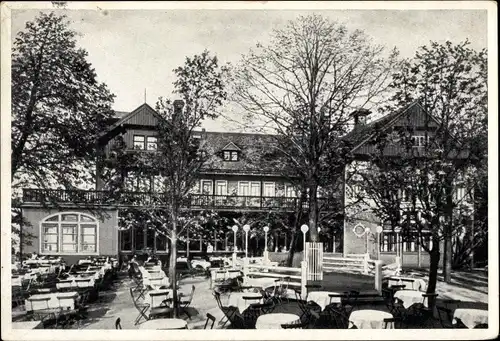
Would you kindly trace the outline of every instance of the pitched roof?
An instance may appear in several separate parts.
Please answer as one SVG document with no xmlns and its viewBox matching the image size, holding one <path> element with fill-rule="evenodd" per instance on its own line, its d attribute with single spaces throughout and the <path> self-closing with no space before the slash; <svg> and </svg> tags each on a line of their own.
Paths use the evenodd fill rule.
<svg viewBox="0 0 500 341">
<path fill-rule="evenodd" d="M 267 162 L 269 154 L 272 153 L 272 146 L 275 142 L 275 136 L 264 134 L 217 132 L 205 132 L 206 151 L 210 155 L 203 168 L 204 170 L 213 172 L 217 171 L 221 172 L 242 174 L 243 173 L 276 173 L 276 170 L 272 162 Z M 222 156 L 221 152 L 231 145 L 236 146 L 241 152 L 238 161 L 225 161 Z"/>
</svg>

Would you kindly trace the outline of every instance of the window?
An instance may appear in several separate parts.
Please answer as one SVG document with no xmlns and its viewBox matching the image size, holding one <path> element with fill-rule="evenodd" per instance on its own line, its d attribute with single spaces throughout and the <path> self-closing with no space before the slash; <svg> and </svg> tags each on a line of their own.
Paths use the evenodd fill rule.
<svg viewBox="0 0 500 341">
<path fill-rule="evenodd" d="M 268 197 L 274 197 L 275 195 L 275 183 L 273 182 L 267 182 L 265 183 L 264 184 L 264 191 L 263 196 Z"/>
<path fill-rule="evenodd" d="M 209 195 L 213 194 L 212 180 L 202 180 L 201 183 L 201 194 Z"/>
<path fill-rule="evenodd" d="M 97 244 L 98 232 L 98 224 L 96 219 L 88 215 L 77 213 L 60 213 L 43 219 L 40 226 L 41 236 L 40 254 L 48 254 L 61 253 L 66 254 L 89 253 L 94 254 L 98 252 Z"/>
<path fill-rule="evenodd" d="M 239 182 L 238 195 L 243 196 L 248 196 L 249 194 L 249 182 Z"/>
<path fill-rule="evenodd" d="M 285 190 L 285 196 L 288 197 L 293 197 L 291 198 L 297 197 L 295 188 L 294 187 L 290 185 L 286 185 Z"/>
<path fill-rule="evenodd" d="M 132 249 L 132 228 L 129 229 L 120 231 L 120 251 L 131 251 Z"/>
<path fill-rule="evenodd" d="M 412 136 L 412 143 L 413 147 L 421 147 L 425 146 L 426 142 L 426 137 L 427 139 L 427 143 L 428 143 L 430 139 L 429 136 L 415 135 L 416 136 Z"/>
<path fill-rule="evenodd" d="M 250 189 L 250 195 L 253 196 L 260 196 L 260 182 L 251 182 Z"/>
<path fill-rule="evenodd" d="M 227 195 L 227 181 L 223 180 L 217 180 L 216 183 L 216 195 Z"/>
<path fill-rule="evenodd" d="M 260 196 L 260 182 L 239 181 L 238 195 L 243 196 Z"/>
<path fill-rule="evenodd" d="M 146 139 L 147 142 L 146 147 L 147 150 L 157 150 L 157 139 L 156 137 L 148 136 Z"/>
<path fill-rule="evenodd" d="M 142 150 L 145 149 L 145 136 L 141 135 L 134 135 L 133 138 L 133 148 Z"/>
<path fill-rule="evenodd" d="M 154 175 L 153 178 L 153 184 L 152 182 L 153 187 L 153 191 L 160 193 L 165 191 L 165 186 L 164 177 L 160 175 Z"/>
<path fill-rule="evenodd" d="M 238 161 L 239 157 L 238 152 L 236 151 L 224 151 L 223 153 L 224 161 Z"/>
<path fill-rule="evenodd" d="M 396 252 L 398 243 L 397 236 L 396 232 L 390 231 L 384 231 L 380 239 L 380 252 Z M 410 234 L 402 237 L 399 234 L 399 244 L 402 248 L 403 252 L 417 252 L 419 240 L 418 239 L 418 232 L 411 232 Z M 422 236 L 423 244 L 429 246 L 430 242 L 431 234 L 428 232 L 423 231 Z M 421 247 L 421 251 L 424 251 L 423 247 Z"/>
</svg>

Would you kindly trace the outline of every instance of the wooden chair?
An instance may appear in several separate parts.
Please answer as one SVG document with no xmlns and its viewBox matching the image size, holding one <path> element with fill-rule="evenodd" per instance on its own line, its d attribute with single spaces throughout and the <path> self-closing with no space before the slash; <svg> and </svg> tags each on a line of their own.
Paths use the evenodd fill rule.
<svg viewBox="0 0 500 341">
<path fill-rule="evenodd" d="M 134 296 L 134 288 L 130 288 L 130 294 L 133 301 L 135 307 L 139 313 L 134 322 L 134 325 L 137 325 L 144 318 L 145 320 L 149 320 L 149 316 L 145 312 L 149 309 L 150 305 L 146 303 L 138 303 L 137 299 Z"/>
<path fill-rule="evenodd" d="M 210 330 L 211 329 L 213 329 L 215 322 L 215 317 L 209 313 L 206 314 L 207 319 L 205 324 L 204 329 L 207 329 L 207 327 L 209 323 L 210 320 L 211 322 Z"/>
<path fill-rule="evenodd" d="M 122 329 L 121 322 L 121 318 L 117 318 L 115 322 L 115 329 L 120 329 L 120 330 Z"/>
<path fill-rule="evenodd" d="M 194 295 L 195 290 L 195 286 L 193 285 L 192 284 L 192 289 L 189 295 L 185 296 L 179 295 L 180 296 L 179 304 L 179 310 L 187 315 L 190 320 L 191 318 L 191 317 L 187 309 L 191 303 Z"/>
<path fill-rule="evenodd" d="M 453 319 L 452 314 L 453 316 L 451 309 L 449 309 L 445 307 L 440 306 L 436 306 L 437 311 L 438 313 L 438 317 L 441 327 L 447 329 L 453 329 L 454 327 L 452 321 Z"/>
<path fill-rule="evenodd" d="M 403 327 L 402 320 L 400 317 L 394 317 L 392 318 L 387 318 L 383 320 L 384 324 L 384 328 L 382 329 L 388 329 L 388 327 L 392 322 L 394 325 L 394 329 L 400 329 Z"/>
</svg>

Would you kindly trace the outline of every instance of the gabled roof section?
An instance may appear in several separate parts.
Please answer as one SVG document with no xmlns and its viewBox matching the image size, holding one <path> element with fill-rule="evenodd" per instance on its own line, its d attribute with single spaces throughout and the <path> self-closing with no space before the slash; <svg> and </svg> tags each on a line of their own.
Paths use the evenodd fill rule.
<svg viewBox="0 0 500 341">
<path fill-rule="evenodd" d="M 223 151 L 240 151 L 242 150 L 231 141 L 222 148 Z"/>
<path fill-rule="evenodd" d="M 109 133 L 111 133 L 118 128 L 126 124 L 141 124 L 151 126 L 156 126 L 157 121 L 162 119 L 160 115 L 150 106 L 146 102 L 131 112 L 128 113 L 120 112 L 124 115 L 113 124 L 105 131 L 99 136 L 99 139 L 103 139 L 106 135 L 113 135 Z"/>
<path fill-rule="evenodd" d="M 354 152 L 363 146 L 374 138 L 376 134 L 384 131 L 397 124 L 401 118 L 408 114 L 411 114 L 417 112 L 421 112 L 430 118 L 433 124 L 439 125 L 438 120 L 434 117 L 426 112 L 419 101 L 414 101 L 396 112 L 382 117 L 370 123 L 357 127 L 344 137 L 351 142 L 354 147 L 351 152 Z"/>
</svg>

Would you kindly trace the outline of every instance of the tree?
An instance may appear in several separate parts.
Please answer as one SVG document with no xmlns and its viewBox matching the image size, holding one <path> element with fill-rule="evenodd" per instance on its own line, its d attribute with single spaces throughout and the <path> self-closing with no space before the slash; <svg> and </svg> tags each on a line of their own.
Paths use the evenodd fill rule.
<svg viewBox="0 0 500 341">
<path fill-rule="evenodd" d="M 205 50 L 202 54 L 186 59 L 184 65 L 175 69 L 174 94 L 182 99 L 173 101 L 160 97 L 155 108 L 160 117 L 157 128 L 157 149 L 156 153 L 140 152 L 131 154 L 117 153 L 118 171 L 113 171 L 118 179 L 113 183 L 120 188 L 123 184 L 123 175 L 125 170 L 134 167 L 142 172 L 159 176 L 161 186 L 156 190 L 160 193 L 142 197 L 130 192 L 129 202 L 139 206 L 143 213 L 147 215 L 146 222 L 170 239 L 169 276 L 173 290 L 174 314 L 177 314 L 176 262 L 177 258 L 177 244 L 181 235 L 186 229 L 197 228 L 214 218 L 208 211 L 203 214 L 185 210 L 189 205 L 189 193 L 195 186 L 199 172 L 208 158 L 204 137 L 195 138 L 194 129 L 199 128 L 204 119 L 213 119 L 217 117 L 216 109 L 221 106 L 226 97 L 225 84 L 229 69 L 225 66 L 220 66 L 217 58 Z M 109 177 L 114 176 L 112 171 Z"/>
<path fill-rule="evenodd" d="M 394 74 L 391 86 L 395 92 L 392 103 L 384 109 L 404 108 L 411 102 L 417 101 L 427 115 L 424 123 L 415 128 L 410 118 L 404 127 L 384 129 L 378 129 L 372 140 L 372 152 L 370 160 L 358 174 L 359 196 L 364 196 L 366 205 L 384 222 L 393 228 L 400 227 L 402 236 L 408 240 L 418 238 L 420 244 L 430 255 L 429 283 L 428 292 L 435 292 L 438 266 L 440 259 L 440 244 L 444 241 L 444 275 L 446 282 L 451 280 L 452 239 L 462 233 L 462 229 L 454 228 L 460 223 L 455 219 L 457 212 L 469 210 L 469 218 L 473 194 L 478 182 L 475 169 L 484 154 L 478 156 L 478 143 L 476 137 L 485 133 L 487 109 L 486 51 L 477 52 L 467 47 L 468 41 L 454 46 L 450 41 L 443 44 L 431 42 L 430 46 L 421 47 L 413 60 L 404 61 L 399 71 Z M 433 243 L 427 244 L 423 238 L 428 230 Z"/>
<path fill-rule="evenodd" d="M 285 29 L 275 30 L 269 46 L 257 45 L 256 50 L 243 57 L 240 68 L 236 71 L 235 100 L 244 110 L 252 122 L 262 122 L 263 126 L 277 134 L 275 148 L 284 156 L 288 174 L 301 180 L 300 186 L 304 186 L 303 197 L 309 203 L 309 224 L 311 240 L 316 242 L 319 210 L 317 196 L 319 187 L 331 182 L 337 182 L 336 177 L 341 177 L 347 148 L 341 137 L 346 133 L 350 115 L 355 108 L 372 104 L 382 98 L 396 53 L 392 52 L 384 59 L 384 47 L 373 45 L 362 31 L 349 32 L 345 26 L 316 15 L 310 15 L 291 21 Z M 330 165 L 340 165 L 335 173 Z"/>
<path fill-rule="evenodd" d="M 95 71 L 87 60 L 87 51 L 77 47 L 77 33 L 70 28 L 66 16 L 60 16 L 53 13 L 46 14 L 42 13 L 32 21 L 28 22 L 25 29 L 18 34 L 13 43 L 12 60 L 12 131 L 11 176 L 13 192 L 12 207 L 19 207 L 20 188 L 28 186 L 39 188 L 71 188 L 88 183 L 92 178 L 93 163 L 95 159 L 95 141 L 98 134 L 112 115 L 111 105 L 114 97 L 104 83 L 99 83 Z M 13 232 L 19 231 L 16 227 Z"/>
</svg>

